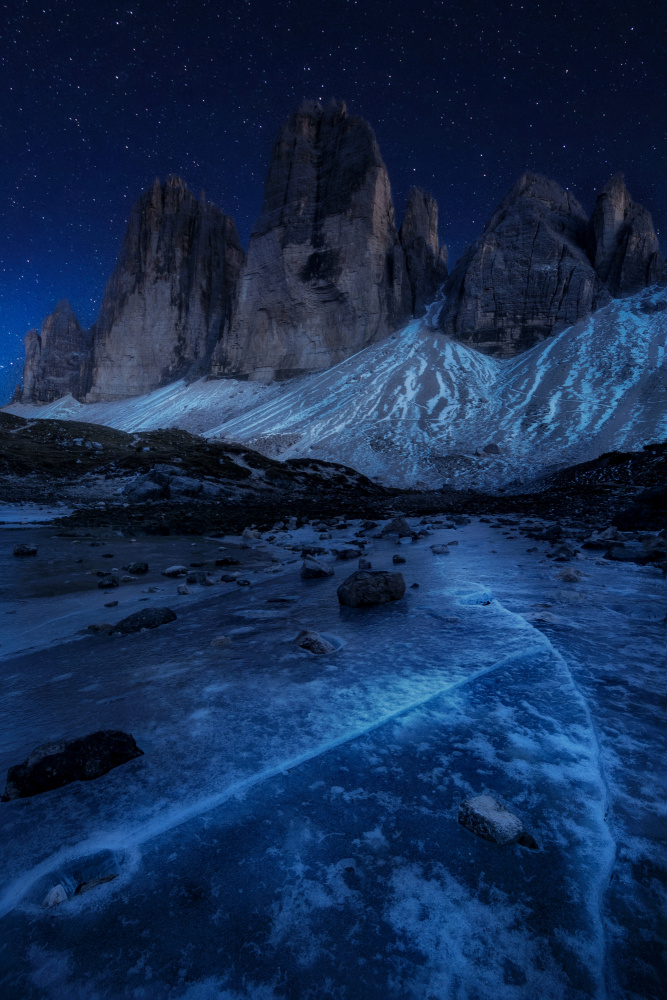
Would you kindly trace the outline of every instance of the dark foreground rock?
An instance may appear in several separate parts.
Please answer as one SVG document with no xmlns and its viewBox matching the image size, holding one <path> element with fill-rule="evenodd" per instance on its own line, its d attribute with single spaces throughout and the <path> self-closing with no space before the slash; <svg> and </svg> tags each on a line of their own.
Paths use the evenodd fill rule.
<svg viewBox="0 0 667 1000">
<path fill-rule="evenodd" d="M 537 845 L 533 838 L 526 832 L 520 819 L 489 795 L 481 795 L 466 800 L 459 807 L 458 822 L 481 838 L 500 845 L 517 843 L 535 850 Z"/>
<path fill-rule="evenodd" d="M 296 645 L 314 654 L 323 655 L 329 653 L 334 652 L 335 647 L 318 633 L 316 631 L 304 629 L 299 633 L 294 641 Z"/>
<path fill-rule="evenodd" d="M 143 754 L 131 735 L 118 730 L 101 730 L 87 736 L 65 741 L 58 741 L 37 746 L 23 763 L 9 768 L 2 802 L 27 797 L 58 788 L 77 780 L 83 781 L 92 780 L 105 774 L 112 769 Z"/>
<path fill-rule="evenodd" d="M 17 557 L 23 557 L 36 555 L 38 550 L 38 546 L 33 544 L 28 544 L 22 543 L 14 546 L 13 555 Z"/>
<path fill-rule="evenodd" d="M 384 571 L 367 571 L 361 570 L 352 574 L 339 586 L 337 591 L 339 602 L 350 607 L 371 606 L 387 603 L 401 599 L 405 592 L 405 582 L 401 573 L 392 573 Z"/>
<path fill-rule="evenodd" d="M 139 611 L 123 619 L 114 626 L 113 631 L 114 633 L 128 634 L 146 629 L 151 629 L 176 620 L 177 616 L 170 608 L 151 608 Z"/>
</svg>

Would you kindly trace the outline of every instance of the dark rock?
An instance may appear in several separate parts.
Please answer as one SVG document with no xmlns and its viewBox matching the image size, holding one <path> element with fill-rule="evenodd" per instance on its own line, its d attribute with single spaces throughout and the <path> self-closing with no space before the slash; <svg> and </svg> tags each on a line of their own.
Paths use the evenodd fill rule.
<svg viewBox="0 0 667 1000">
<path fill-rule="evenodd" d="M 114 633 L 128 634 L 141 631 L 143 629 L 151 629 L 176 620 L 177 616 L 170 608 L 149 608 L 134 613 L 118 622 L 113 629 Z"/>
<path fill-rule="evenodd" d="M 294 640 L 295 644 L 315 654 L 322 655 L 335 651 L 335 647 L 315 631 L 311 630 L 302 630 Z"/>
<path fill-rule="evenodd" d="M 110 633 L 113 628 L 113 624 L 103 623 L 94 623 L 87 627 L 88 631 L 97 634 Z"/>
<path fill-rule="evenodd" d="M 43 744 L 37 747 L 23 763 L 9 768 L 6 786 L 2 801 L 27 797 L 58 788 L 77 780 L 86 781 L 102 776 L 112 769 L 143 754 L 130 734 L 114 730 L 97 731 L 85 737 Z"/>
<path fill-rule="evenodd" d="M 43 321 L 40 332 L 30 329 L 25 338 L 25 361 L 21 399 L 22 403 L 37 402 L 49 402 L 71 393 L 76 399 L 81 399 L 86 390 L 92 340 L 90 332 L 82 330 L 67 300 L 61 300 L 57 304 L 53 313 Z"/>
<path fill-rule="evenodd" d="M 223 574 L 220 578 L 221 582 L 229 583 L 233 583 L 237 581 L 237 576 L 232 574 Z"/>
<path fill-rule="evenodd" d="M 143 575 L 147 573 L 149 568 L 147 562 L 133 562 L 122 567 L 128 573 L 136 575 Z"/>
<path fill-rule="evenodd" d="M 251 233 L 246 265 L 239 281 L 230 331 L 224 335 L 215 352 L 211 371 L 218 376 L 247 375 L 268 379 L 332 366 L 399 327 L 411 313 L 411 292 L 402 249 L 396 231 L 388 175 L 371 128 L 362 118 L 348 115 L 345 104 L 333 102 L 325 109 L 317 102 L 305 101 L 283 126 L 273 147 L 261 215 Z"/>
<path fill-rule="evenodd" d="M 398 535 L 399 538 L 406 537 L 411 537 L 413 531 L 404 516 L 397 516 L 384 527 L 381 532 L 381 536 L 386 536 L 394 534 Z"/>
<path fill-rule="evenodd" d="M 394 554 L 392 560 L 393 564 L 402 564 L 406 563 L 406 561 L 405 557 L 399 554 Z"/>
<path fill-rule="evenodd" d="M 435 555 L 450 555 L 450 550 L 447 544 L 435 544 L 430 546 L 431 551 Z"/>
<path fill-rule="evenodd" d="M 362 549 L 357 547 L 348 547 L 341 549 L 332 549 L 333 554 L 340 560 L 347 561 L 352 559 L 359 558 L 362 554 Z"/>
<path fill-rule="evenodd" d="M 238 586 L 246 587 L 247 586 L 251 586 L 251 582 L 249 580 L 243 579 L 237 579 L 236 582 Z"/>
<path fill-rule="evenodd" d="M 415 317 L 422 316 L 447 276 L 447 250 L 445 246 L 440 246 L 438 236 L 438 204 L 432 196 L 419 187 L 412 187 L 408 194 L 407 204 L 399 235 L 405 258 L 412 296 L 412 312 Z"/>
<path fill-rule="evenodd" d="M 240 561 L 236 558 L 227 556 L 215 560 L 215 565 L 219 567 L 223 567 L 234 566 L 240 565 Z"/>
<path fill-rule="evenodd" d="M 128 484 L 123 489 L 123 493 L 128 499 L 139 503 L 162 498 L 165 492 L 163 487 L 157 483 L 153 482 L 151 478 L 145 476 L 139 478 Z"/>
<path fill-rule="evenodd" d="M 405 592 L 405 583 L 402 574 L 382 571 L 364 571 L 360 570 L 352 574 L 339 586 L 337 591 L 339 602 L 350 607 L 369 606 L 387 603 L 401 599 Z"/>
<path fill-rule="evenodd" d="M 358 568 L 361 570 L 368 570 L 372 569 L 372 564 L 370 560 L 366 558 L 360 558 L 358 564 Z"/>
<path fill-rule="evenodd" d="M 464 801 L 459 808 L 458 819 L 459 823 L 481 838 L 500 845 L 517 843 L 524 835 L 536 846 L 535 842 L 526 832 L 520 819 L 489 795 L 480 795 Z M 524 846 L 532 846 L 527 842 Z"/>
<path fill-rule="evenodd" d="M 439 324 L 445 333 L 492 355 L 511 356 L 534 345 L 556 331 L 572 324 L 609 301 L 610 297 L 587 257 L 587 216 L 572 194 L 547 178 L 527 172 L 498 206 L 479 239 L 464 252 L 446 282 L 446 302 L 440 315 Z"/>
<path fill-rule="evenodd" d="M 598 195 L 589 226 L 589 250 L 596 272 L 614 297 L 630 295 L 659 280 L 663 267 L 663 261 L 649 212 L 631 199 L 621 174 L 615 174 Z"/>
<path fill-rule="evenodd" d="M 203 486 L 201 481 L 191 477 L 177 476 L 170 479 L 169 484 L 169 492 L 172 497 L 180 497 L 178 496 L 193 497 L 202 492 Z"/>
<path fill-rule="evenodd" d="M 115 588 L 119 586 L 119 578 L 115 575 L 109 574 L 103 576 L 98 582 L 98 589 L 104 589 Z"/>
<path fill-rule="evenodd" d="M 104 606 L 107 607 L 113 607 L 117 606 L 119 602 L 116 600 L 117 601 L 106 602 Z"/>
<path fill-rule="evenodd" d="M 489 443 L 483 448 L 483 452 L 489 455 L 496 455 L 500 454 L 500 449 L 498 445 L 494 443 Z"/>
<path fill-rule="evenodd" d="M 233 220 L 201 195 L 198 200 L 180 178 L 169 177 L 163 185 L 158 179 L 133 208 L 117 265 L 108 283 L 94 328 L 92 361 L 88 401 L 119 399 L 146 393 L 179 377 L 205 374 L 223 326 L 229 319 L 233 292 L 245 256 Z"/>
<path fill-rule="evenodd" d="M 667 528 L 667 487 L 660 486 L 653 489 L 647 490 L 636 497 L 631 505 L 614 516 L 612 524 L 624 531 L 632 530 L 639 531 L 659 531 Z"/>
<path fill-rule="evenodd" d="M 38 546 L 34 544 L 22 543 L 14 546 L 13 555 L 17 557 L 33 556 L 37 554 L 38 550 Z"/>
<path fill-rule="evenodd" d="M 330 577 L 334 575 L 333 567 L 311 558 L 307 558 L 302 562 L 301 573 L 302 579 L 313 579 Z"/>
<path fill-rule="evenodd" d="M 173 578 L 187 575 L 188 571 L 187 567 L 182 565 L 176 564 L 162 571 L 162 575 Z"/>
</svg>

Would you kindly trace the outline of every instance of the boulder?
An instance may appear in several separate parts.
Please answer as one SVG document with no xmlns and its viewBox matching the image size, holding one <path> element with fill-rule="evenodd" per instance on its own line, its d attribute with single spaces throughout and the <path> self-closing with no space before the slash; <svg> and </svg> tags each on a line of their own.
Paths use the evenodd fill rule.
<svg viewBox="0 0 667 1000">
<path fill-rule="evenodd" d="M 119 586 L 119 578 L 115 575 L 108 574 L 103 576 L 98 582 L 98 589 L 107 589 L 114 588 Z"/>
<path fill-rule="evenodd" d="M 147 475 L 139 478 L 128 484 L 123 489 L 123 494 L 130 500 L 137 502 L 142 502 L 159 499 L 163 497 L 165 491 L 161 485 L 152 481 Z"/>
<path fill-rule="evenodd" d="M 132 614 L 123 619 L 114 626 L 113 631 L 115 633 L 128 634 L 140 631 L 144 629 L 152 629 L 176 620 L 177 616 L 170 608 L 147 608 Z"/>
<path fill-rule="evenodd" d="M 406 561 L 405 557 L 399 554 L 394 554 L 392 560 L 393 564 L 404 564 L 407 562 Z"/>
<path fill-rule="evenodd" d="M 219 567 L 224 567 L 235 566 L 240 565 L 240 561 L 236 558 L 227 556 L 215 560 L 215 565 Z"/>
<path fill-rule="evenodd" d="M 446 555 L 450 554 L 450 550 L 447 544 L 435 544 L 430 546 L 431 551 L 435 555 Z"/>
<path fill-rule="evenodd" d="M 536 850 L 537 845 L 531 836 L 527 834 L 520 819 L 509 811 L 490 795 L 481 795 L 466 800 L 459 807 L 458 822 L 479 837 L 500 845 L 518 843 Z"/>
<path fill-rule="evenodd" d="M 338 588 L 337 593 L 340 604 L 352 607 L 380 605 L 401 599 L 405 592 L 405 582 L 402 574 L 382 571 L 371 571 L 359 570 L 349 576 Z"/>
<path fill-rule="evenodd" d="M 196 496 L 202 492 L 203 486 L 201 481 L 191 477 L 181 476 L 175 476 L 169 480 L 169 492 L 170 496 L 175 497 L 185 496 L 186 497 L 192 497 Z"/>
<path fill-rule="evenodd" d="M 116 767 L 143 754 L 132 736 L 121 731 L 111 730 L 101 730 L 84 737 L 42 744 L 35 749 L 23 763 L 9 768 L 3 801 L 27 797 L 58 788 L 77 780 L 85 781 L 95 779 Z"/>
<path fill-rule="evenodd" d="M 337 549 L 333 548 L 332 551 L 336 558 L 340 560 L 346 561 L 360 557 L 362 553 L 362 549 L 357 547 L 350 546 L 342 549 Z"/>
<path fill-rule="evenodd" d="M 122 567 L 127 572 L 134 575 L 143 575 L 147 573 L 149 568 L 147 562 L 133 562 Z"/>
<path fill-rule="evenodd" d="M 294 643 L 302 648 L 307 650 L 311 653 L 321 655 L 333 652 L 335 651 L 335 647 L 315 631 L 304 629 L 297 636 Z"/>
<path fill-rule="evenodd" d="M 381 536 L 396 535 L 400 538 L 412 536 L 412 530 L 404 516 L 398 516 L 393 518 L 394 519 L 384 526 L 381 532 Z"/>
<path fill-rule="evenodd" d="M 187 567 L 183 565 L 176 564 L 169 567 L 162 571 L 162 575 L 173 578 L 176 577 L 187 575 L 188 571 Z"/>
<path fill-rule="evenodd" d="M 267 380 L 332 366 L 387 335 L 404 323 L 411 313 L 411 291 L 403 252 L 396 229 L 388 176 L 372 128 L 359 117 L 348 114 L 345 103 L 332 101 L 325 109 L 316 101 L 307 101 L 284 123 L 273 147 L 261 215 L 252 229 L 246 262 L 237 289 L 233 318 L 214 353 L 211 373 L 220 377 L 245 376 Z"/>
<path fill-rule="evenodd" d="M 187 584 L 179 584 L 177 587 L 177 594 L 180 596 L 186 596 L 190 594 L 190 590 Z"/>
<path fill-rule="evenodd" d="M 559 330 L 572 324 L 610 301 L 610 296 L 588 258 L 588 218 L 579 202 L 555 182 L 537 174 L 525 173 L 497 208 L 480 237 L 462 255 L 445 283 L 446 301 L 437 322 L 446 334 L 486 353 L 507 357 L 529 348 Z"/>
<path fill-rule="evenodd" d="M 38 546 L 34 544 L 22 543 L 14 546 L 13 553 L 14 557 L 23 557 L 36 555 L 38 551 Z"/>
<path fill-rule="evenodd" d="M 301 577 L 304 579 L 313 579 L 330 577 L 334 575 L 333 567 L 311 558 L 307 558 L 303 560 L 301 571 Z"/>
<path fill-rule="evenodd" d="M 360 558 L 358 562 L 358 568 L 361 570 L 372 570 L 372 564 L 370 560 L 366 558 Z"/>
</svg>

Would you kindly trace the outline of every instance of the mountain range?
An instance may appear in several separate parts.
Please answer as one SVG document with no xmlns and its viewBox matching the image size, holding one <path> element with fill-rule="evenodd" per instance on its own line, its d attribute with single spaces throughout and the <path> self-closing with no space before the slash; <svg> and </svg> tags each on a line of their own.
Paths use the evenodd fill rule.
<svg viewBox="0 0 667 1000">
<path fill-rule="evenodd" d="M 664 435 L 664 291 L 659 286 L 664 264 L 648 210 L 633 201 L 620 174 L 600 190 L 590 219 L 572 193 L 546 177 L 526 172 L 498 206 L 480 235 L 447 273 L 447 249 L 438 242 L 438 204 L 423 188 L 411 188 L 402 222 L 397 229 L 388 174 L 371 127 L 342 104 L 306 101 L 283 125 L 273 147 L 261 215 L 253 227 L 246 254 L 232 218 L 174 176 L 153 185 L 134 206 L 118 260 L 91 330 L 82 329 L 67 300 L 61 300 L 39 331 L 28 331 L 23 386 L 14 394 L 14 412 L 77 417 L 128 429 L 173 425 L 243 441 L 276 457 L 314 454 L 347 464 L 395 484 L 505 481 L 561 463 L 589 458 L 608 447 L 639 445 Z"/>
</svg>

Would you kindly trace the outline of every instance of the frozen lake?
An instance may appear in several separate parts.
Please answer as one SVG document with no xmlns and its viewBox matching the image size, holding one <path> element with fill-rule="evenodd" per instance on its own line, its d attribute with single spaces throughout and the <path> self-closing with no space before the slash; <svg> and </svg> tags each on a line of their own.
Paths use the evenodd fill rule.
<svg viewBox="0 0 667 1000">
<path fill-rule="evenodd" d="M 118 588 L 119 605 L 100 620 L 116 621 L 137 607 L 169 605 L 179 616 L 172 624 L 133 636 L 81 636 L 79 629 L 100 618 L 103 594 L 64 586 L 47 597 L 21 562 L 21 598 L 8 595 L 0 672 L 0 770 L 19 762 L 40 742 L 110 728 L 132 733 L 144 755 L 98 779 L 0 805 L 0 989 L 7 1000 L 128 998 L 374 1000 L 656 998 L 664 996 L 665 814 L 665 582 L 657 569 L 579 556 L 580 583 L 565 583 L 543 544 L 478 521 L 454 531 L 439 527 L 418 542 L 372 541 L 373 569 L 390 569 L 396 551 L 405 556 L 406 597 L 392 605 L 369 609 L 340 608 L 334 591 L 357 563 L 336 562 L 332 580 L 301 581 L 292 551 L 255 545 L 246 588 L 223 584 L 177 599 L 175 580 L 150 595 Z M 516 813 L 539 844 L 538 851 L 481 841 L 456 822 L 461 800 L 487 791 Z M 110 874 L 117 878 L 50 910 L 41 905 L 50 887 Z M 292 644 L 301 628 L 313 628 L 334 640 L 336 653 L 315 657 Z M 25 636 L 44 605 L 50 617 L 41 637 Z M 219 553 L 216 539 L 186 543 L 210 559 Z M 274 577 L 260 560 L 279 550 L 285 563 Z M 166 540 L 152 540 L 151 564 L 167 557 Z M 432 555 L 430 544 L 454 540 L 449 556 Z M 305 527 L 288 542 L 312 541 L 317 537 Z M 354 538 L 352 524 L 325 546 Z M 7 552 L 18 533 L 8 529 L 1 542 Z"/>
</svg>

